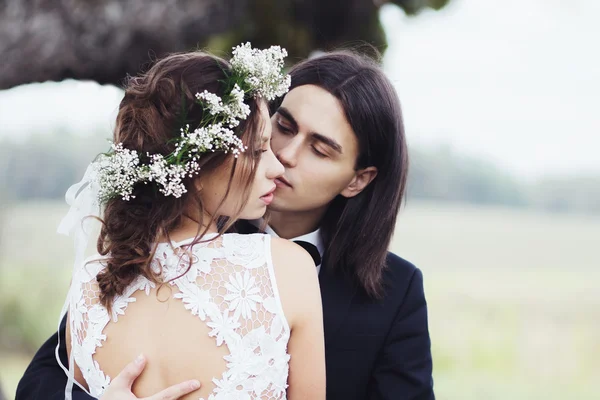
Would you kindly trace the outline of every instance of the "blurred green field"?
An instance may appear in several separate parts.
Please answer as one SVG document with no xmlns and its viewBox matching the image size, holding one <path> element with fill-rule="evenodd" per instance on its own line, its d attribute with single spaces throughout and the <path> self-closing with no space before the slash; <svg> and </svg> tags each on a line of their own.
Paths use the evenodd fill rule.
<svg viewBox="0 0 600 400">
<path fill-rule="evenodd" d="M 600 242 L 600 218 L 569 215 L 543 214 L 529 211 L 420 202 L 410 202 L 401 214 L 393 244 L 394 251 L 417 265 L 424 273 L 434 357 L 434 375 L 437 398 L 441 400 L 526 400 L 535 399 L 558 400 L 599 399 L 600 391 L 593 383 L 600 375 L 600 260 L 596 247 Z M 72 258 L 71 241 L 53 233 L 66 207 L 60 203 L 37 203 L 10 209 L 1 223 L 0 250 L 0 383 L 9 399 L 13 399 L 16 385 L 35 350 L 56 328 L 56 320 L 67 286 Z"/>
</svg>

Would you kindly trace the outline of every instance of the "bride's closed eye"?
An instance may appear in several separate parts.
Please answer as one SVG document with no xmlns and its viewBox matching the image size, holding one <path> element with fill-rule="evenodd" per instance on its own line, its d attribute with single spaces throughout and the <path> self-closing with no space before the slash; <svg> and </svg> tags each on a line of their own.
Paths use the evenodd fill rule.
<svg viewBox="0 0 600 400">
<path fill-rule="evenodd" d="M 253 154 L 255 158 L 260 158 L 262 155 L 270 150 L 270 142 L 265 143 L 267 144 L 263 143 L 261 148 L 256 149 Z"/>
</svg>

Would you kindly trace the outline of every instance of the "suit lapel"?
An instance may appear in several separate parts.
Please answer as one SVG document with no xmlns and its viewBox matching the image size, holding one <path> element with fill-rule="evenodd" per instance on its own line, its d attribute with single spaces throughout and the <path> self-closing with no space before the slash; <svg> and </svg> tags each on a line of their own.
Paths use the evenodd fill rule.
<svg viewBox="0 0 600 400">
<path fill-rule="evenodd" d="M 326 345 L 334 339 L 340 328 L 341 324 L 348 314 L 350 305 L 355 292 L 354 286 L 349 280 L 335 274 L 329 270 L 323 265 L 319 277 L 322 301 L 324 325 L 325 341 Z"/>
</svg>

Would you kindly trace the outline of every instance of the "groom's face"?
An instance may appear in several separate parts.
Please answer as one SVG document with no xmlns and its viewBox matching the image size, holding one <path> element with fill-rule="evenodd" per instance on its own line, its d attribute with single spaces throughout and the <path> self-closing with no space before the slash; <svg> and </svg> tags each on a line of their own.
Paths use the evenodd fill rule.
<svg viewBox="0 0 600 400">
<path fill-rule="evenodd" d="M 269 209 L 280 212 L 309 212 L 322 213 L 330 202 L 339 194 L 344 195 L 344 191 L 355 177 L 355 165 L 358 153 L 358 143 L 355 135 L 345 116 L 344 111 L 339 101 L 327 91 L 315 85 L 305 85 L 294 88 L 286 95 L 280 107 L 272 117 L 272 150 L 285 168 L 283 176 L 275 181 L 277 187 L 274 200 Z"/>
</svg>

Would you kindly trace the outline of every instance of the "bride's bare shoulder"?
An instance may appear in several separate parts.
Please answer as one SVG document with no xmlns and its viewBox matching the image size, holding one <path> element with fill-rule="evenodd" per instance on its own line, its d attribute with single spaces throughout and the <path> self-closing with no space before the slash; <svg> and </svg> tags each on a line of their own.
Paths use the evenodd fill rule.
<svg viewBox="0 0 600 400">
<path fill-rule="evenodd" d="M 289 274 L 302 274 L 314 275 L 316 272 L 316 267 L 312 258 L 306 250 L 289 240 L 273 237 L 271 246 L 273 262 L 275 267 L 280 269 L 289 270 Z"/>
<path fill-rule="evenodd" d="M 306 250 L 291 241 L 279 238 L 272 238 L 272 256 L 275 273 L 283 308 L 290 326 L 293 326 L 295 321 L 298 316 L 305 312 L 304 307 L 304 298 L 309 297 L 320 298 L 317 270 L 313 260 Z"/>
</svg>

